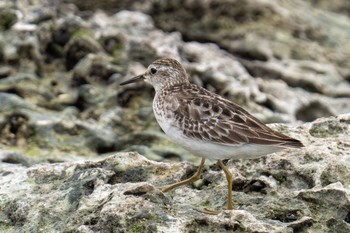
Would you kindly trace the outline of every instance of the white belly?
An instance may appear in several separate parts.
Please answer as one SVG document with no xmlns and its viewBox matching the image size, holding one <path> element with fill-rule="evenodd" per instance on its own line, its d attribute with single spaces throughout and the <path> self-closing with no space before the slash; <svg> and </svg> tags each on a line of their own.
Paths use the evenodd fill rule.
<svg viewBox="0 0 350 233">
<path fill-rule="evenodd" d="M 283 148 L 275 146 L 267 146 L 255 144 L 251 144 L 229 145 L 222 145 L 217 143 L 213 143 L 201 140 L 193 139 L 186 136 L 177 128 L 172 126 L 171 123 L 168 119 L 162 119 L 156 115 L 156 118 L 160 126 L 167 135 L 176 143 L 195 155 L 204 158 L 217 160 L 218 159 L 253 159 L 258 158 L 265 155 L 276 152 L 283 149 Z"/>
</svg>

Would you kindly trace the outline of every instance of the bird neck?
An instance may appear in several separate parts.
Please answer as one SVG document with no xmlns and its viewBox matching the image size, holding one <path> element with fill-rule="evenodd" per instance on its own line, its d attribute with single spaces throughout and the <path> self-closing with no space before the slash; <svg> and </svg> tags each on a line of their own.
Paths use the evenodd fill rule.
<svg viewBox="0 0 350 233">
<path fill-rule="evenodd" d="M 175 80 L 168 80 L 168 82 L 160 83 L 159 84 L 154 86 L 155 91 L 158 92 L 159 92 L 166 89 L 171 89 L 173 87 L 182 85 L 186 85 L 190 84 L 188 80 L 186 79 L 177 79 Z"/>
</svg>

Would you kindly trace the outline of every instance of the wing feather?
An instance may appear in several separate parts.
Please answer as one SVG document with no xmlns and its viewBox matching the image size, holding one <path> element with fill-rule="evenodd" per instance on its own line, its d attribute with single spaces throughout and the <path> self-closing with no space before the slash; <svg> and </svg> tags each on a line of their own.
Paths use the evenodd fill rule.
<svg viewBox="0 0 350 233">
<path fill-rule="evenodd" d="M 223 98 L 200 87 L 193 85 L 176 86 L 168 92 L 173 94 L 166 96 L 172 100 L 167 102 L 172 102 L 171 106 L 175 120 L 174 124 L 178 127 L 183 129 L 183 133 L 188 137 L 215 143 L 226 145 L 237 145 L 251 143 L 263 145 L 272 145 L 290 147 L 300 147 L 303 145 L 297 140 L 289 137 L 273 130 L 268 127 L 239 106 Z"/>
</svg>

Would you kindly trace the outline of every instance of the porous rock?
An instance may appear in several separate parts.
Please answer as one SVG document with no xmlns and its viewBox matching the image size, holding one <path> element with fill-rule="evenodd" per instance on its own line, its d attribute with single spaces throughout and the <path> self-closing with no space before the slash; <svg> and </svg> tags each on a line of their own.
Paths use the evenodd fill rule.
<svg viewBox="0 0 350 233">
<path fill-rule="evenodd" d="M 199 1 L 114 1 L 110 3 L 83 1 L 22 1 L 0 0 L 1 27 L 5 29 L 0 34 L 0 183 L 0 213 L 1 231 L 18 232 L 62 231 L 71 232 L 206 232 L 348 232 L 350 219 L 348 212 L 349 166 L 349 116 L 330 117 L 350 112 L 349 89 L 349 19 L 347 15 L 348 1 L 340 0 L 331 4 L 324 1 L 225 1 L 221 0 Z M 197 168 L 181 160 L 199 161 L 166 138 L 155 121 L 152 111 L 153 89 L 148 85 L 141 83 L 120 87 L 121 81 L 142 73 L 153 60 L 167 56 L 177 58 L 187 70 L 191 81 L 238 103 L 264 122 L 310 122 L 300 126 L 270 125 L 277 130 L 302 140 L 306 147 L 300 150 L 288 150 L 256 160 L 244 161 L 228 161 L 227 165 L 234 175 L 233 183 L 235 210 L 222 212 L 219 216 L 209 216 L 195 209 L 223 209 L 226 204 L 226 180 L 217 164 L 208 163 L 205 167 L 203 177 L 194 184 L 163 194 L 158 187 L 189 177 Z M 131 150 L 157 161 L 178 161 L 173 164 L 151 162 Z M 93 7 L 109 10 L 108 14 Z M 102 155 L 98 160 L 89 156 Z M 106 159 L 105 154 L 115 154 Z"/>
<path fill-rule="evenodd" d="M 279 131 L 301 139 L 306 147 L 301 149 L 292 149 L 269 155 L 261 159 L 237 161 L 228 160 L 227 165 L 234 175 L 234 184 L 233 201 L 236 209 L 231 211 L 226 210 L 217 215 L 209 215 L 203 212 L 204 208 L 223 210 L 226 204 L 227 184 L 223 173 L 216 164 L 206 165 L 200 182 L 195 185 L 186 185 L 167 193 L 160 192 L 162 187 L 190 176 L 195 172 L 196 167 L 188 162 L 174 163 L 154 162 L 137 153 L 131 152 L 120 153 L 96 160 L 34 165 L 30 162 L 10 163 L 9 154 L 0 165 L 2 176 L 1 182 L 0 201 L 2 210 L 1 221 L 4 227 L 12 231 L 45 230 L 87 232 L 199 232 L 204 231 L 215 232 L 345 232 L 349 227 L 349 216 L 350 200 L 347 170 L 349 158 L 348 150 L 349 142 L 349 115 L 335 118 L 326 118 L 294 128 L 276 124 L 271 126 Z M 332 133 L 313 136 L 311 132 L 317 129 L 322 130 L 331 123 L 334 129 Z"/>
</svg>

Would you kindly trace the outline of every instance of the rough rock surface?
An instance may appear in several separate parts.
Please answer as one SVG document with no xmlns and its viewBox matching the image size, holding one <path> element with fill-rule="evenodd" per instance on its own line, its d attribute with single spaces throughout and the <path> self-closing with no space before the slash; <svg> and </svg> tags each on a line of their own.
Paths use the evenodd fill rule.
<svg viewBox="0 0 350 233">
<path fill-rule="evenodd" d="M 208 0 L 144 1 L 42 0 L 24 1 L 2 0 L 0 6 L 0 231 L 9 232 L 180 232 L 231 232 L 349 232 L 350 213 L 349 200 L 349 120 L 346 116 L 334 118 L 330 117 L 350 113 L 350 36 L 349 1 L 271 1 L 249 0 L 240 1 Z M 120 87 L 119 83 L 142 72 L 153 60 L 165 56 L 175 57 L 183 63 L 193 82 L 240 104 L 264 122 L 289 123 L 302 126 L 293 130 L 283 125 L 274 126 L 279 130 L 301 139 L 308 146 L 301 150 L 283 152 L 258 160 L 234 162 L 228 160 L 228 165 L 235 176 L 234 182 L 236 211 L 223 212 L 218 216 L 209 216 L 195 210 L 205 208 L 220 209 L 225 205 L 226 181 L 216 165 L 207 165 L 202 181 L 167 194 L 160 193 L 158 187 L 188 177 L 195 169 L 194 165 L 180 161 L 199 160 L 167 139 L 158 126 L 152 112 L 151 103 L 154 92 L 150 86 L 139 84 Z M 179 162 L 174 164 L 152 162 L 170 160 Z M 135 151 L 139 153 L 121 153 Z"/>
<path fill-rule="evenodd" d="M 154 60 L 160 57 L 171 56 L 180 60 L 188 71 L 191 81 L 242 105 L 264 122 L 309 122 L 321 117 L 327 117 L 350 112 L 349 57 L 350 19 L 340 13 L 330 13 L 323 9 L 324 3 L 315 9 L 308 2 L 300 1 L 295 5 L 288 1 L 268 2 L 251 0 L 241 4 L 237 1 L 174 1 L 168 4 L 157 2 L 121 1 L 111 2 L 111 6 L 85 1 L 37 1 L 2 1 L 0 7 L 4 20 L 0 28 L 5 28 L 0 34 L 0 92 L 0 103 L 2 107 L 0 114 L 0 141 L 4 147 L 15 147 L 25 153 L 32 153 L 34 149 L 45 160 L 47 154 L 60 158 L 63 152 L 78 155 L 92 156 L 119 151 L 136 150 L 151 159 L 158 160 L 174 159 L 181 160 L 185 158 L 193 160 L 188 153 L 174 145 L 163 136 L 154 119 L 151 107 L 153 88 L 143 84 L 120 87 L 120 82 L 143 71 Z M 197 21 L 191 12 L 196 5 L 203 14 Z M 109 15 L 93 7 L 117 11 Z M 328 26 L 332 29 L 329 33 L 325 33 Z M 177 8 L 178 4 L 184 4 L 184 8 Z M 145 12 L 122 10 L 121 9 L 139 10 Z M 173 31 L 168 33 L 157 28 Z M 202 43 L 207 40 L 214 43 Z"/>
<path fill-rule="evenodd" d="M 179 188 L 169 193 L 162 193 L 159 188 L 189 176 L 195 171 L 195 166 L 186 162 L 172 164 L 152 161 L 137 153 L 120 153 L 104 158 L 96 160 L 37 165 L 28 167 L 28 162 L 12 162 L 3 153 L 0 171 L 3 177 L 0 181 L 1 230 L 11 232 L 233 232 L 348 232 L 350 228 L 350 185 L 349 178 L 350 156 L 349 151 L 350 116 L 323 118 L 311 123 L 293 129 L 282 125 L 274 125 L 275 129 L 293 136 L 298 136 L 304 143 L 306 147 L 301 149 L 283 151 L 260 159 L 240 161 L 228 161 L 227 165 L 234 175 L 234 203 L 236 210 L 222 212 L 218 215 L 209 215 L 201 212 L 204 208 L 215 209 L 225 209 L 227 185 L 222 171 L 214 164 L 205 167 L 202 179 L 194 184 Z"/>
</svg>

